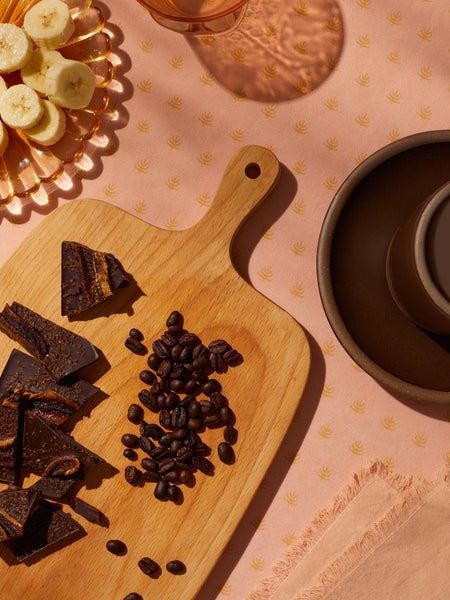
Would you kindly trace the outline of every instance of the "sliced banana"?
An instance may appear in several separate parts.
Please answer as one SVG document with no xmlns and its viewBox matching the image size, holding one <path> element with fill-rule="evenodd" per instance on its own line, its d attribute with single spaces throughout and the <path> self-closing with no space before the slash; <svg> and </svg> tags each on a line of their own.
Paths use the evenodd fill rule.
<svg viewBox="0 0 450 600">
<path fill-rule="evenodd" d="M 0 77 L 0 97 L 1 99 L 1 95 L 7 90 L 7 85 L 5 81 L 1 75 Z"/>
<path fill-rule="evenodd" d="M 26 12 L 23 25 L 25 30 L 37 46 L 48 49 L 55 49 L 64 45 L 72 35 L 75 27 L 68 5 L 61 0 L 41 0 Z"/>
<path fill-rule="evenodd" d="M 9 73 L 22 68 L 31 56 L 33 48 L 31 40 L 25 31 L 16 25 L 9 23 L 0 23 L 0 72 L 5 73 Z"/>
<path fill-rule="evenodd" d="M 4 153 L 7 147 L 9 142 L 8 133 L 6 128 L 2 122 L 0 120 L 0 155 L 1 157 Z"/>
<path fill-rule="evenodd" d="M 88 65 L 77 61 L 67 59 L 54 64 L 47 70 L 46 77 L 46 94 L 51 101 L 60 106 L 70 109 L 78 109 L 85 108 L 91 100 L 96 86 L 96 79 L 95 75 Z"/>
<path fill-rule="evenodd" d="M 66 59 L 56 50 L 48 50 L 44 48 L 38 48 L 33 51 L 30 59 L 27 63 L 21 70 L 21 76 L 23 83 L 31 87 L 45 96 L 46 92 L 45 79 L 47 71 L 52 65 Z"/>
<path fill-rule="evenodd" d="M 1 98 L 0 109 L 0 116 L 4 123 L 9 126 L 16 129 L 27 129 L 35 126 L 42 117 L 44 109 L 42 101 L 36 91 L 24 84 L 18 84 L 10 87 L 4 92 Z"/>
<path fill-rule="evenodd" d="M 49 146 L 58 142 L 64 134 L 66 129 L 66 116 L 63 110 L 49 101 L 44 99 L 42 101 L 44 108 L 43 116 L 37 124 L 33 127 L 22 132 L 26 135 L 26 137 L 44 146 Z"/>
</svg>

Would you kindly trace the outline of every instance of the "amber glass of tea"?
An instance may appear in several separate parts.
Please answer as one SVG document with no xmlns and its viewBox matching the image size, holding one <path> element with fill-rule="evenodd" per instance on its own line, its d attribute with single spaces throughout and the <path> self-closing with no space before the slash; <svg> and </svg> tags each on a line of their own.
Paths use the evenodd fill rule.
<svg viewBox="0 0 450 600">
<path fill-rule="evenodd" d="M 189 34 L 217 34 L 229 32 L 237 27 L 243 17 L 248 0 L 137 0 L 140 4 L 146 8 L 154 19 L 160 24 L 174 31 Z"/>
</svg>

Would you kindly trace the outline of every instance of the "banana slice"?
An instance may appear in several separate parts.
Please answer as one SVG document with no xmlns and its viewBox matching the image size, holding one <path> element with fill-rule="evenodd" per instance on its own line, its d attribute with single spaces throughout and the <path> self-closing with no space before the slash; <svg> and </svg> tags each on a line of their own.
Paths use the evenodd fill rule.
<svg viewBox="0 0 450 600">
<path fill-rule="evenodd" d="M 1 118 L 6 125 L 16 129 L 27 129 L 35 126 L 42 117 L 44 108 L 41 100 L 36 91 L 24 84 L 18 84 L 10 87 L 4 92 L 1 98 L 0 111 Z"/>
<path fill-rule="evenodd" d="M 38 48 L 33 51 L 30 59 L 27 63 L 21 70 L 21 76 L 23 83 L 31 87 L 40 93 L 46 95 L 45 78 L 48 70 L 53 64 L 66 59 L 56 50 L 48 50 L 44 48 Z"/>
<path fill-rule="evenodd" d="M 64 45 L 74 32 L 75 26 L 68 5 L 61 0 L 41 0 L 26 12 L 23 25 L 25 30 L 37 46 L 48 49 L 55 49 Z"/>
<path fill-rule="evenodd" d="M 25 31 L 16 25 L 9 23 L 0 23 L 0 72 L 7 73 L 20 69 L 24 66 L 31 56 L 33 48 L 31 40 Z"/>
<path fill-rule="evenodd" d="M 88 65 L 77 61 L 65 59 L 66 60 L 54 64 L 47 70 L 46 77 L 46 94 L 49 100 L 58 105 L 70 109 L 78 109 L 85 108 L 91 100 L 96 86 L 96 79 L 95 75 Z"/>
<path fill-rule="evenodd" d="M 2 122 L 0 120 L 0 155 L 1 157 L 4 153 L 7 147 L 9 142 L 8 133 L 6 128 Z"/>
<path fill-rule="evenodd" d="M 59 141 L 64 134 L 66 129 L 66 116 L 63 110 L 49 101 L 44 99 L 42 101 L 44 108 L 43 116 L 37 124 L 33 127 L 22 132 L 26 135 L 26 137 L 44 146 L 49 146 Z"/>
<path fill-rule="evenodd" d="M 7 85 L 5 81 L 1 75 L 0 77 L 0 97 L 1 99 L 1 95 L 7 90 Z"/>
</svg>

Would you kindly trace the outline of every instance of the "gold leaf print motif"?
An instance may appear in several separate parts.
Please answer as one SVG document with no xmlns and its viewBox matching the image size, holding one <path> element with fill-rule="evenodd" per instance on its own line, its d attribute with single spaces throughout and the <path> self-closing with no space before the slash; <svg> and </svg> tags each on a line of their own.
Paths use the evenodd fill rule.
<svg viewBox="0 0 450 600">
<path fill-rule="evenodd" d="M 366 73 L 362 74 L 361 74 L 357 77 L 356 82 L 360 87 L 369 87 L 370 83 L 370 76 Z"/>
<path fill-rule="evenodd" d="M 300 2 L 302 3 L 297 4 L 295 8 L 295 10 L 300 16 L 304 16 L 309 14 L 309 8 L 308 3 L 304 2 Z"/>
<path fill-rule="evenodd" d="M 339 107 L 339 105 L 338 101 L 336 97 L 328 97 L 324 103 L 326 108 L 329 110 L 333 111 L 337 111 Z"/>
<path fill-rule="evenodd" d="M 339 18 L 335 17 L 331 18 L 326 24 L 327 29 L 332 32 L 339 32 L 341 29 L 341 22 Z"/>
<path fill-rule="evenodd" d="M 307 81 L 303 79 L 300 79 L 294 84 L 294 88 L 298 94 L 303 95 L 308 93 L 308 85 Z"/>
<path fill-rule="evenodd" d="M 337 151 L 339 146 L 339 143 L 336 137 L 329 137 L 324 143 L 325 147 L 330 151 Z"/>
<path fill-rule="evenodd" d="M 393 25 L 400 25 L 401 21 L 401 15 L 399 11 L 393 11 L 388 15 L 387 20 Z"/>
<path fill-rule="evenodd" d="M 328 383 L 326 383 L 323 388 L 322 393 L 323 396 L 327 397 L 331 397 L 333 396 L 334 388 L 332 384 Z"/>
<path fill-rule="evenodd" d="M 269 25 L 263 29 L 263 33 L 267 39 L 276 39 L 278 32 L 277 33 L 277 28 L 273 25 Z"/>
<path fill-rule="evenodd" d="M 202 206 L 206 206 L 204 207 L 210 206 L 211 202 L 212 202 L 212 198 L 209 192 L 205 192 L 205 193 L 198 194 L 200 195 L 196 198 L 196 201 Z"/>
<path fill-rule="evenodd" d="M 401 96 L 399 90 L 391 90 L 386 96 L 387 99 L 392 103 L 399 104 Z"/>
<path fill-rule="evenodd" d="M 258 275 L 262 280 L 267 281 L 271 281 L 273 278 L 273 271 L 271 267 L 268 266 L 263 268 L 258 272 Z"/>
<path fill-rule="evenodd" d="M 305 245 L 303 241 L 299 241 L 294 244 L 290 247 L 291 252 L 296 256 L 304 256 L 306 250 Z"/>
<path fill-rule="evenodd" d="M 334 191 L 337 189 L 338 185 L 338 181 L 336 177 L 329 177 L 325 180 L 324 185 L 329 191 Z"/>
<path fill-rule="evenodd" d="M 170 66 L 174 69 L 179 70 L 183 68 L 184 64 L 183 58 L 180 56 L 175 56 L 174 58 L 173 56 L 169 62 Z"/>
<path fill-rule="evenodd" d="M 368 35 L 366 34 L 361 34 L 356 40 L 357 45 L 361 47 L 362 48 L 368 48 L 370 45 L 370 40 Z"/>
<path fill-rule="evenodd" d="M 150 127 L 149 121 L 146 119 L 142 119 L 141 121 L 140 119 L 136 125 L 136 127 L 140 132 L 144 133 L 146 133 L 149 131 Z"/>
<path fill-rule="evenodd" d="M 168 100 L 168 104 L 173 108 L 178 110 L 182 108 L 182 102 L 183 104 L 182 98 L 178 95 L 174 95 Z"/>
<path fill-rule="evenodd" d="M 254 570 L 258 571 L 262 571 L 264 568 L 264 561 L 262 557 L 261 556 L 257 556 L 259 557 L 255 557 L 250 563 L 250 565 Z"/>
<path fill-rule="evenodd" d="M 235 128 L 230 134 L 230 136 L 234 141 L 239 142 L 243 141 L 244 137 L 244 131 L 240 128 Z"/>
<path fill-rule="evenodd" d="M 202 124 L 207 126 L 211 126 L 213 122 L 213 116 L 211 112 L 203 112 L 199 119 Z"/>
<path fill-rule="evenodd" d="M 361 399 L 357 399 L 351 404 L 351 408 L 353 412 L 357 414 L 361 414 L 364 413 L 365 409 L 365 402 Z"/>
<path fill-rule="evenodd" d="M 383 463 L 385 467 L 388 472 L 393 472 L 394 468 L 394 462 L 392 458 L 393 457 L 389 457 L 385 459 L 384 459 Z"/>
<path fill-rule="evenodd" d="M 115 183 L 114 185 L 112 182 L 111 184 L 107 184 L 103 189 L 104 194 L 109 197 L 111 197 L 115 196 L 117 192 Z"/>
<path fill-rule="evenodd" d="M 418 114 L 421 119 L 426 120 L 430 119 L 432 115 L 432 111 L 430 107 L 428 106 L 423 106 L 418 110 Z"/>
<path fill-rule="evenodd" d="M 296 491 L 289 491 L 284 497 L 285 502 L 290 506 L 297 506 L 299 501 L 298 495 Z"/>
<path fill-rule="evenodd" d="M 294 165 L 293 169 L 295 173 L 299 175 L 303 175 L 306 174 L 307 170 L 307 166 L 304 160 L 300 161 L 297 161 Z"/>
<path fill-rule="evenodd" d="M 118 144 L 115 142 L 109 142 L 105 148 L 104 151 L 106 155 L 110 156 L 116 153 L 118 149 Z"/>
<path fill-rule="evenodd" d="M 257 516 L 251 520 L 252 527 L 256 530 L 264 530 L 266 526 L 266 522 L 264 518 L 265 517 Z"/>
<path fill-rule="evenodd" d="M 275 77 L 277 74 L 277 70 L 276 65 L 272 64 L 265 66 L 263 72 L 265 77 L 269 79 Z"/>
<path fill-rule="evenodd" d="M 308 54 L 308 42 L 306 41 L 300 41 L 302 42 L 298 42 L 294 45 L 294 49 L 298 54 L 302 55 L 304 55 Z"/>
<path fill-rule="evenodd" d="M 197 158 L 198 162 L 203 165 L 205 166 L 209 166 L 211 164 L 212 160 L 212 156 L 210 152 L 209 151 L 205 151 L 200 154 Z"/>
<path fill-rule="evenodd" d="M 339 61 L 338 57 L 328 57 L 326 60 L 326 65 L 329 71 L 332 71 L 337 70 L 337 66 Z"/>
<path fill-rule="evenodd" d="M 332 430 L 331 425 L 327 424 L 328 425 L 323 425 L 318 431 L 319 435 L 324 439 L 330 439 L 332 436 Z"/>
<path fill-rule="evenodd" d="M 397 51 L 391 51 L 387 56 L 387 58 L 391 63 L 396 64 L 400 64 L 401 56 L 400 58 L 400 53 Z"/>
<path fill-rule="evenodd" d="M 220 590 L 220 594 L 223 595 L 231 595 L 233 590 L 231 585 L 229 582 L 225 582 L 225 583 Z"/>
<path fill-rule="evenodd" d="M 425 447 L 427 442 L 426 437 L 424 433 L 418 433 L 420 434 L 416 434 L 413 439 L 413 442 L 416 447 L 424 448 Z"/>
<path fill-rule="evenodd" d="M 353 454 L 358 455 L 362 455 L 364 450 L 362 442 L 359 440 L 355 441 L 354 441 L 349 448 L 349 449 Z"/>
<path fill-rule="evenodd" d="M 146 159 L 141 159 L 136 162 L 134 166 L 137 172 L 141 173 L 145 173 L 148 171 L 149 167 L 148 160 Z"/>
<path fill-rule="evenodd" d="M 245 95 L 244 91 L 240 89 L 237 89 L 232 92 L 232 97 L 234 101 L 239 102 L 244 100 L 245 96 Z"/>
<path fill-rule="evenodd" d="M 175 217 L 171 217 L 167 218 L 164 224 L 167 230 L 173 230 L 177 229 L 178 225 L 176 217 L 174 216 Z"/>
<path fill-rule="evenodd" d="M 172 176 L 167 179 L 165 183 L 169 190 L 175 190 L 179 189 L 180 185 L 180 181 L 178 177 L 176 176 Z"/>
<path fill-rule="evenodd" d="M 210 34 L 206 35 L 204 35 L 200 36 L 201 41 L 204 45 L 209 46 L 213 45 L 214 44 L 216 40 L 214 35 Z"/>
<path fill-rule="evenodd" d="M 395 430 L 397 426 L 397 422 L 393 416 L 389 416 L 391 417 L 386 417 L 382 422 L 383 427 L 387 430 L 391 431 Z"/>
<path fill-rule="evenodd" d="M 302 283 L 295 283 L 290 289 L 290 293 L 295 297 L 299 298 L 303 298 L 304 296 L 304 287 Z"/>
<path fill-rule="evenodd" d="M 432 75 L 430 67 L 422 67 L 418 72 L 419 77 L 423 79 L 424 80 L 430 80 L 432 76 Z"/>
<path fill-rule="evenodd" d="M 209 72 L 205 72 L 200 78 L 200 81 L 205 85 L 213 85 L 215 81 L 215 78 L 213 74 Z"/>
<path fill-rule="evenodd" d="M 334 355 L 336 351 L 336 347 L 333 341 L 327 341 L 322 348 L 322 350 L 325 355 L 332 356 Z"/>
<path fill-rule="evenodd" d="M 261 230 L 260 229 L 260 233 L 261 237 L 267 240 L 273 239 L 274 235 L 274 229 L 270 227 L 266 227 Z"/>
<path fill-rule="evenodd" d="M 443 455 L 443 459 L 445 463 L 450 465 L 450 450 L 449 450 Z"/>
<path fill-rule="evenodd" d="M 370 123 L 370 118 L 368 114 L 366 113 L 361 113 L 361 114 L 357 116 L 355 120 L 360 127 L 369 127 Z"/>
<path fill-rule="evenodd" d="M 298 215 L 304 215 L 306 212 L 306 203 L 302 200 L 297 200 L 291 207 L 294 213 Z"/>
<path fill-rule="evenodd" d="M 181 146 L 181 140 L 179 136 L 177 135 L 171 135 L 167 141 L 168 146 L 173 149 L 179 149 Z"/>
<path fill-rule="evenodd" d="M 362 152 L 355 158 L 355 162 L 358 164 L 360 164 L 368 157 L 367 153 Z"/>
<path fill-rule="evenodd" d="M 276 108 L 274 104 L 271 104 L 264 107 L 263 106 L 262 112 L 266 118 L 275 118 L 277 113 L 277 112 Z"/>
<path fill-rule="evenodd" d="M 236 48 L 231 54 L 232 58 L 237 62 L 244 62 L 245 60 L 245 50 L 242 48 Z"/>
<path fill-rule="evenodd" d="M 371 0 L 357 0 L 357 4 L 360 8 L 365 9 L 369 9 L 371 6 Z"/>
<path fill-rule="evenodd" d="M 296 534 L 292 532 L 289 532 L 283 536 L 282 541 L 288 546 L 289 546 L 296 542 L 297 538 Z"/>
<path fill-rule="evenodd" d="M 147 53 L 151 53 L 153 49 L 153 43 L 151 39 L 145 39 L 147 40 L 143 40 L 139 45 L 140 48 L 143 52 Z"/>
<path fill-rule="evenodd" d="M 432 30 L 429 28 L 425 28 L 424 26 L 418 33 L 419 38 L 423 41 L 431 41 L 432 39 Z"/>
<path fill-rule="evenodd" d="M 329 466 L 322 466 L 317 473 L 318 477 L 322 480 L 327 481 L 331 478 L 331 470 Z"/>
<path fill-rule="evenodd" d="M 137 214 L 144 214 L 147 210 L 147 204 L 145 200 L 139 200 L 135 202 L 133 206 L 134 210 Z"/>
<path fill-rule="evenodd" d="M 144 93 L 149 93 L 151 90 L 152 84 L 150 80 L 149 79 L 145 79 L 138 83 L 138 86 L 137 86 L 140 91 Z"/>
<path fill-rule="evenodd" d="M 287 462 L 292 465 L 293 464 L 298 464 L 300 457 L 298 453 L 294 450 L 292 450 L 287 453 L 286 458 Z"/>
<path fill-rule="evenodd" d="M 400 133 L 398 129 L 396 128 L 391 130 L 390 130 L 387 135 L 387 139 L 391 142 L 392 142 L 400 138 Z"/>
</svg>

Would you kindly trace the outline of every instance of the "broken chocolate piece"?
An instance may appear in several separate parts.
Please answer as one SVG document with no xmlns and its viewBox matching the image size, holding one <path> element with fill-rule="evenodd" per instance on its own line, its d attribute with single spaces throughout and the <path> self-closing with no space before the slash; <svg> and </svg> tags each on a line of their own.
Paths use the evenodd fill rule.
<svg viewBox="0 0 450 600">
<path fill-rule="evenodd" d="M 17 458 L 18 440 L 21 435 L 21 421 L 18 402 L 16 408 L 14 405 L 8 406 L 0 406 L 0 481 L 6 483 L 16 484 L 19 474 L 19 467 Z"/>
<path fill-rule="evenodd" d="M 22 390 L 26 410 L 29 410 L 44 417 L 58 426 L 73 414 L 90 398 L 100 389 L 84 380 L 67 381 L 62 384 L 57 384 L 47 370 L 39 360 L 16 349 L 13 349 L 0 377 L 0 398 L 8 395 L 17 390 Z"/>
<path fill-rule="evenodd" d="M 93 523 L 98 524 L 102 524 L 106 519 L 102 512 L 100 510 L 81 499 L 76 496 L 69 497 L 69 505 L 75 512 L 83 517 L 87 520 Z"/>
<path fill-rule="evenodd" d="M 98 360 L 98 354 L 94 346 L 86 339 L 48 320 L 17 302 L 13 302 L 11 306 L 7 305 L 0 315 L 0 329 L 14 340 L 18 342 L 36 358 L 42 361 L 44 365 L 51 375 L 57 381 Z M 18 328 L 11 314 L 15 315 L 22 325 Z M 34 338 L 43 340 L 45 346 L 36 342 Z"/>
<path fill-rule="evenodd" d="M 83 469 L 93 464 L 104 462 L 101 458 L 77 442 L 70 436 L 43 418 L 31 412 L 25 412 L 24 419 L 23 436 L 22 467 L 25 471 L 46 477 L 52 474 L 60 478 L 74 476 L 78 477 Z"/>
<path fill-rule="evenodd" d="M 86 246 L 76 242 L 64 241 L 62 245 L 62 315 L 73 316 L 105 301 L 119 288 L 129 285 L 128 277 L 117 259 L 111 254 L 93 250 Z"/>
<path fill-rule="evenodd" d="M 25 525 L 34 506 L 37 499 L 36 491 L 19 489 L 17 490 L 5 490 L 0 493 L 0 541 L 3 542 L 23 535 Z"/>
<path fill-rule="evenodd" d="M 8 544 L 9 549 L 13 552 L 19 562 L 29 559 L 39 552 L 55 549 L 85 534 L 84 529 L 69 515 L 63 512 L 59 506 L 40 499 L 34 511 L 28 519 L 22 536 L 11 540 Z"/>
<path fill-rule="evenodd" d="M 57 501 L 63 499 L 77 482 L 79 481 L 79 477 L 74 476 L 72 477 L 41 477 L 29 488 L 36 491 L 39 495 L 41 497 L 51 500 Z"/>
</svg>

